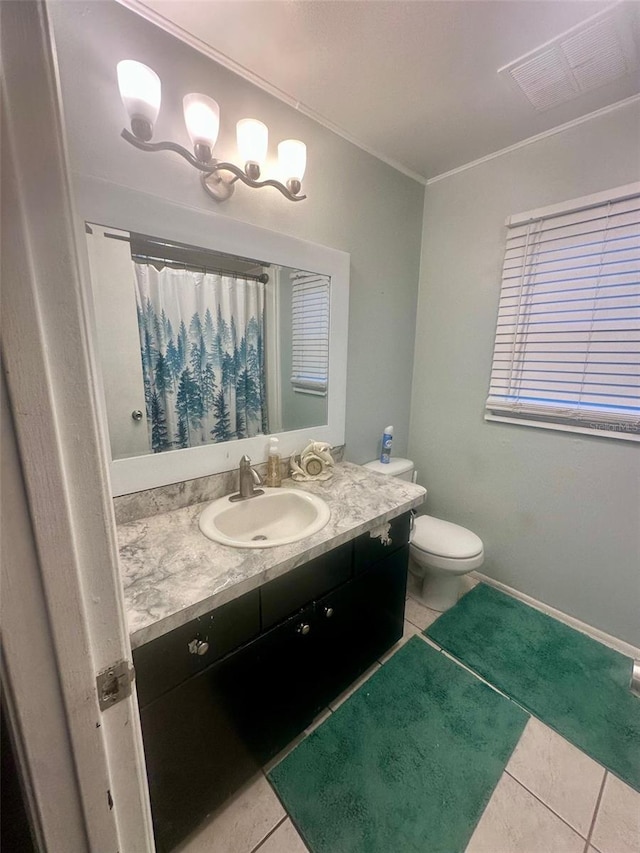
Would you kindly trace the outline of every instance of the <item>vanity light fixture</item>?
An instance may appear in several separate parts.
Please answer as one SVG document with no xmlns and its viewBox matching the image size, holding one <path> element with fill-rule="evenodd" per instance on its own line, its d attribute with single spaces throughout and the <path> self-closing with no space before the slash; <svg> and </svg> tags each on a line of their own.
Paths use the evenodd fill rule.
<svg viewBox="0 0 640 853">
<path fill-rule="evenodd" d="M 273 179 L 259 180 L 268 149 L 268 130 L 265 124 L 255 119 L 245 118 L 237 123 L 237 145 L 244 169 L 232 163 L 219 161 L 212 156 L 219 130 L 220 112 L 217 102 L 205 95 L 196 93 L 187 94 L 183 100 L 184 119 L 193 148 L 193 153 L 173 141 L 152 143 L 153 128 L 159 112 L 161 100 L 161 82 L 157 74 L 145 65 L 133 60 L 123 60 L 116 65 L 120 94 L 130 120 L 130 130 L 123 128 L 121 136 L 143 152 L 174 151 L 201 172 L 201 183 L 206 192 L 218 202 L 226 201 L 233 194 L 237 180 L 250 187 L 257 188 L 268 186 L 276 187 L 289 201 L 301 201 L 307 197 L 301 194 L 301 183 L 306 167 L 306 146 L 302 141 L 291 139 L 278 144 L 279 171 L 283 181 Z"/>
</svg>

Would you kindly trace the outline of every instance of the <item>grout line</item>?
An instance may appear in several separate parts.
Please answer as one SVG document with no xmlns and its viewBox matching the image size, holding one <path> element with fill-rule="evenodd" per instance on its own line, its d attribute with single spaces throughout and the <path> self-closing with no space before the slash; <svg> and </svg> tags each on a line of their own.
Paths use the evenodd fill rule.
<svg viewBox="0 0 640 853">
<path fill-rule="evenodd" d="M 553 814 L 567 826 L 580 838 L 584 840 L 588 843 L 588 839 L 578 830 L 532 791 L 522 782 L 505 769 L 503 772 L 511 778 L 521 787 L 549 811 Z"/>
<path fill-rule="evenodd" d="M 269 837 L 271 837 L 276 831 L 285 821 L 289 819 L 289 816 L 285 809 L 285 814 L 277 824 L 268 832 L 250 852 L 251 853 L 259 853 L 259 849 Z"/>
<path fill-rule="evenodd" d="M 415 627 L 421 632 L 428 629 L 435 620 L 425 627 L 423 627 L 418 624 L 410 619 L 406 612 L 406 607 L 405 609 L 404 620 L 408 622 Z M 430 613 L 435 613 L 438 611 L 433 611 L 417 600 L 411 597 L 414 602 L 420 607 Z"/>
<path fill-rule="evenodd" d="M 596 802 L 589 830 L 587 836 L 585 849 L 584 853 L 588 853 L 589 847 L 591 845 L 591 841 L 600 805 L 603 797 L 604 789 L 608 773 L 606 769 L 605 770 Z"/>
</svg>

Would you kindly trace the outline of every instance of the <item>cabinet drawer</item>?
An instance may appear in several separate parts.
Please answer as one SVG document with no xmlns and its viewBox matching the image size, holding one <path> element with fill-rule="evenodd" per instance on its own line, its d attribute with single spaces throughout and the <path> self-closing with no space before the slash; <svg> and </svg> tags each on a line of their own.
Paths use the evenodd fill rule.
<svg viewBox="0 0 640 853">
<path fill-rule="evenodd" d="M 353 543 L 349 542 L 264 585 L 261 589 L 262 630 L 269 628 L 307 604 L 315 598 L 319 597 L 349 579 L 352 574 L 352 563 Z"/>
<path fill-rule="evenodd" d="M 390 525 L 390 542 L 385 545 L 379 538 L 371 537 L 368 532 L 355 539 L 354 562 L 355 573 L 363 571 L 370 565 L 398 550 L 409 542 L 411 518 L 412 513 L 408 512 L 391 520 Z"/>
<path fill-rule="evenodd" d="M 260 629 L 260 603 L 258 590 L 254 590 L 174 630 L 169 633 L 134 650 L 133 654 L 139 703 L 143 707 L 156 698 L 226 655 L 258 634 Z M 194 639 L 208 643 L 208 650 L 202 655 L 191 653 L 188 646 Z"/>
</svg>

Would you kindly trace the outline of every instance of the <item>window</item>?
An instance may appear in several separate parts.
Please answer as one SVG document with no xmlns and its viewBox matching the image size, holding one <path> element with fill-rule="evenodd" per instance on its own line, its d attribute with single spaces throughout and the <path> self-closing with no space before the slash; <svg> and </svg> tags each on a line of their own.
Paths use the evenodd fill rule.
<svg viewBox="0 0 640 853">
<path fill-rule="evenodd" d="M 328 384 L 329 340 L 329 277 L 324 275 L 296 273 L 292 275 L 292 370 L 291 383 L 296 392 L 326 396 Z"/>
<path fill-rule="evenodd" d="M 634 184 L 567 203 L 511 217 L 507 222 L 508 231 L 486 419 L 513 422 L 640 441 L 640 184 Z"/>
</svg>

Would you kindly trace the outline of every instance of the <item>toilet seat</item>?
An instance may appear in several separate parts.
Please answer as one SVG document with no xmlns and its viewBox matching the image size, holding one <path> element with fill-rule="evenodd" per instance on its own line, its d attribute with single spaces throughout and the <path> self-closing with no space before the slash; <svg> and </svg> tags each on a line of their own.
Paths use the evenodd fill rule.
<svg viewBox="0 0 640 853">
<path fill-rule="evenodd" d="M 466 561 L 480 556 L 483 552 L 483 544 L 481 539 L 474 533 L 456 524 L 426 515 L 416 517 L 410 543 L 415 549 L 427 555 L 453 561 Z"/>
</svg>

